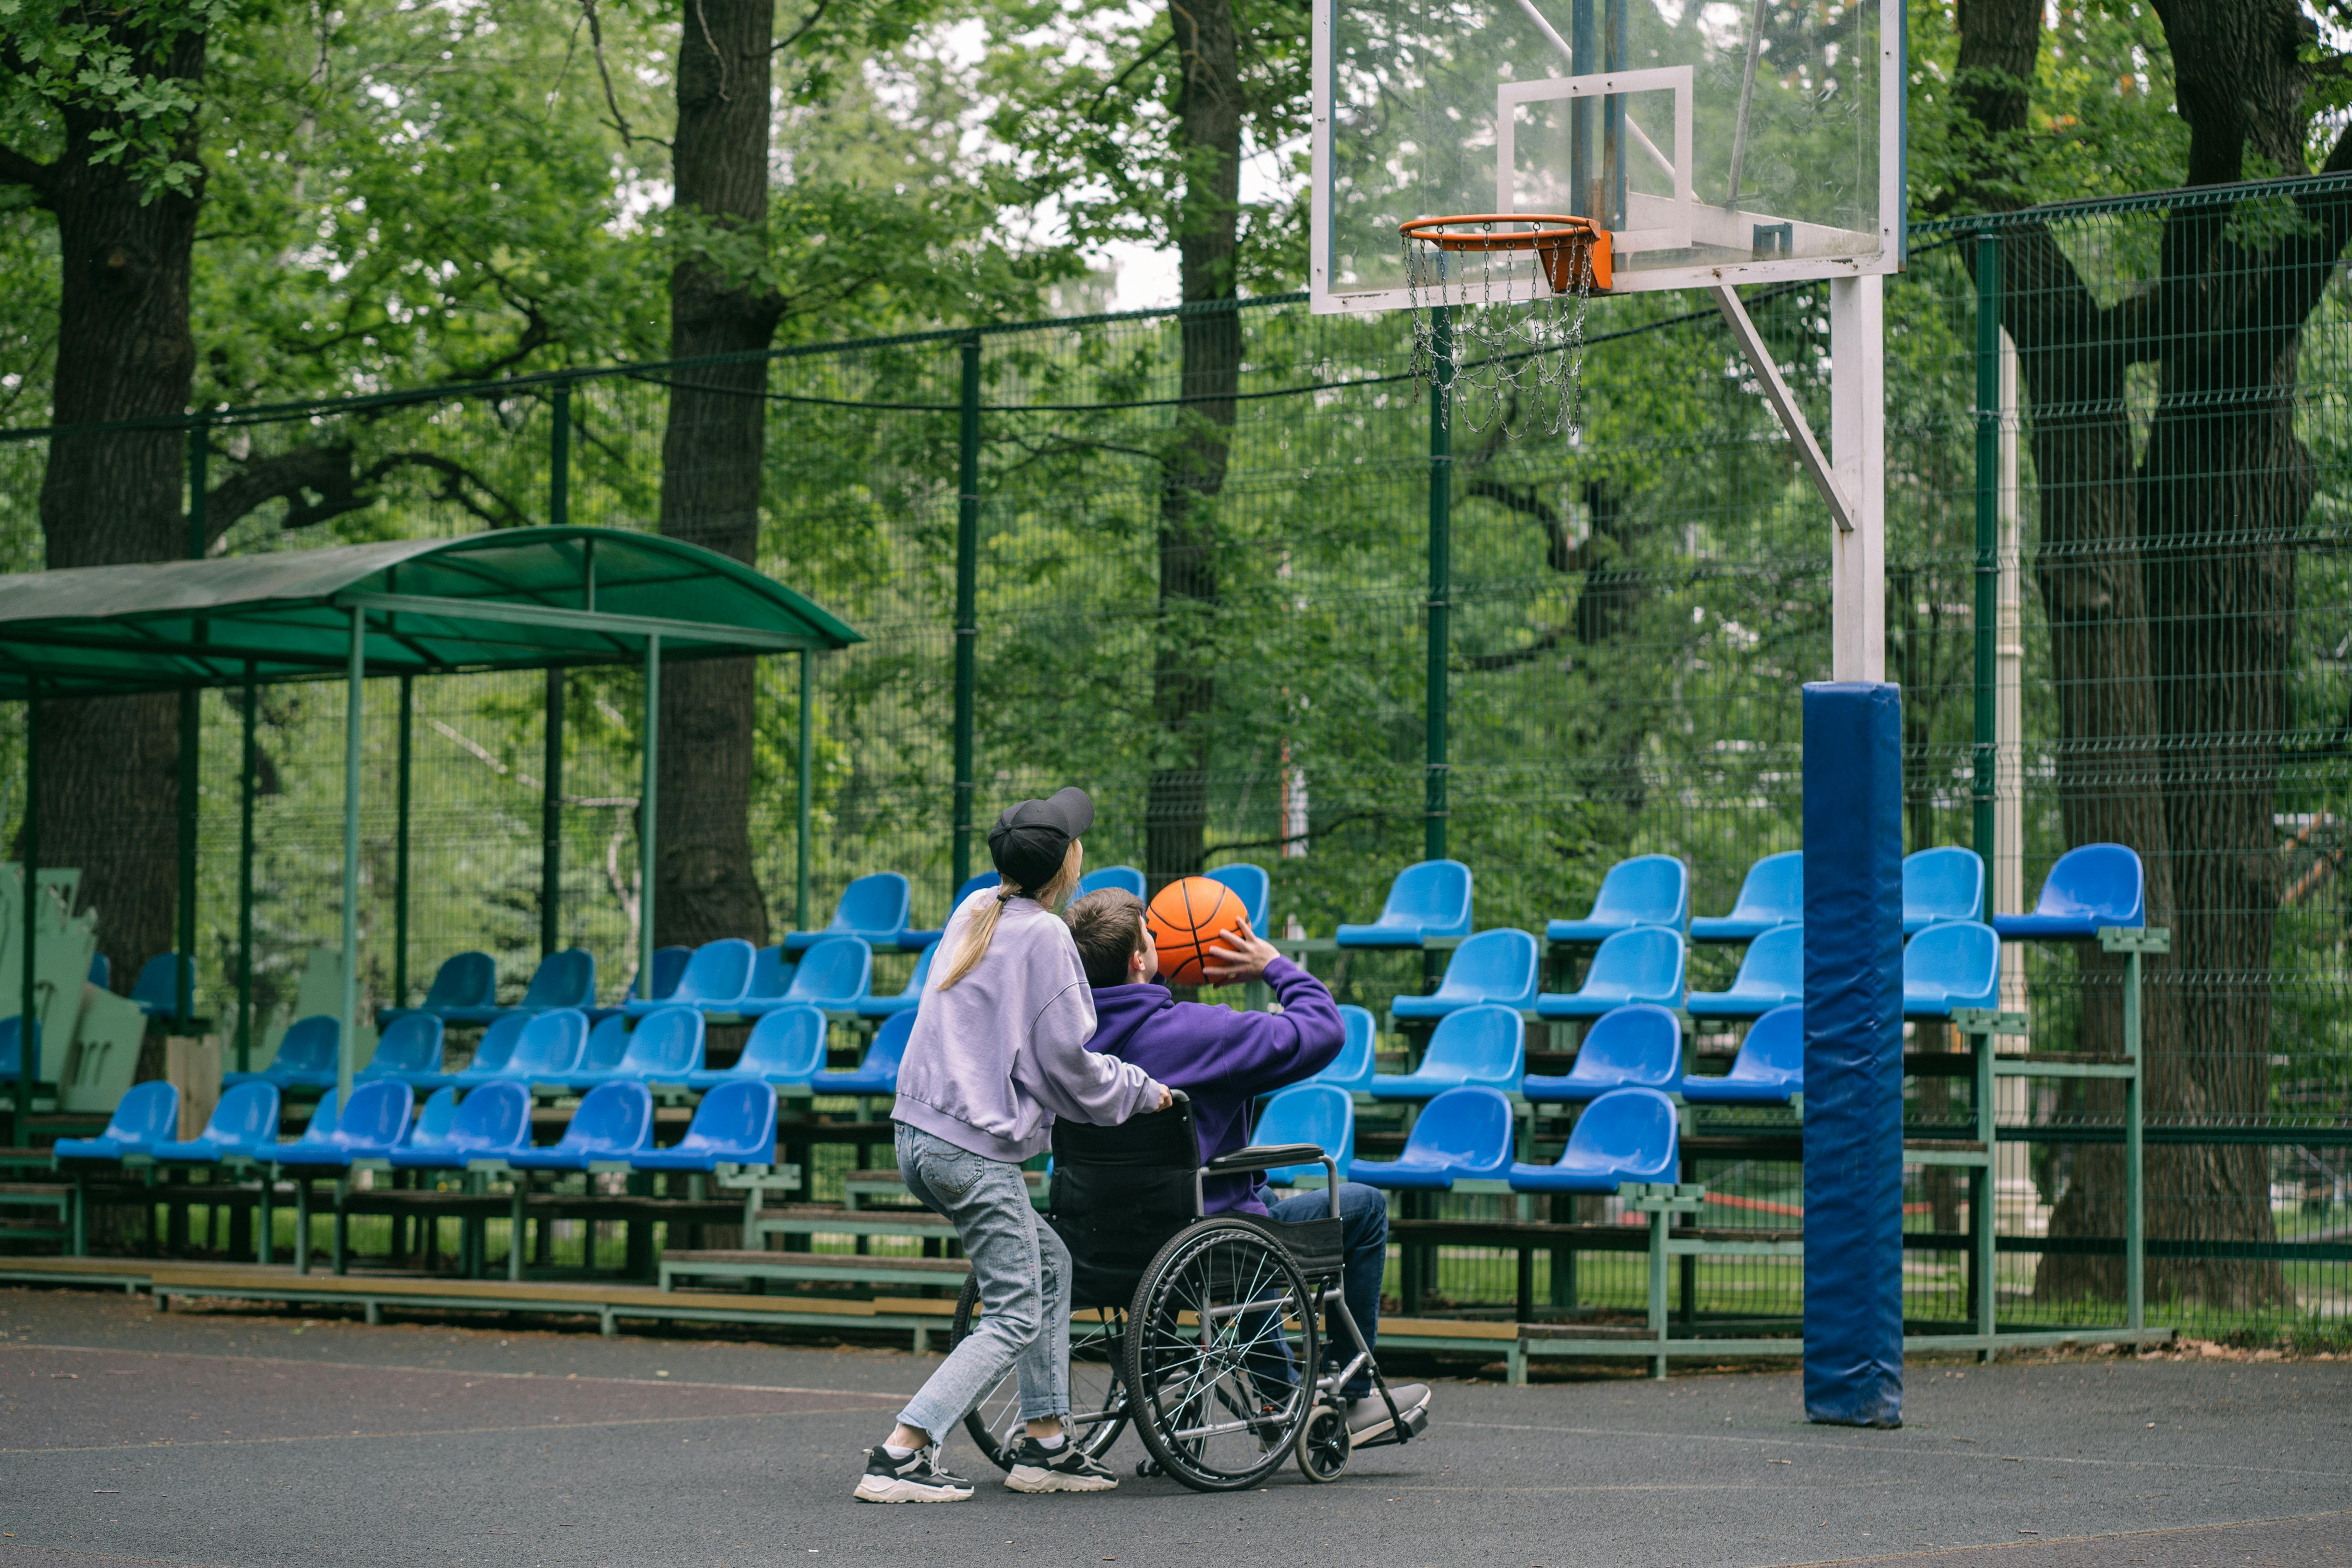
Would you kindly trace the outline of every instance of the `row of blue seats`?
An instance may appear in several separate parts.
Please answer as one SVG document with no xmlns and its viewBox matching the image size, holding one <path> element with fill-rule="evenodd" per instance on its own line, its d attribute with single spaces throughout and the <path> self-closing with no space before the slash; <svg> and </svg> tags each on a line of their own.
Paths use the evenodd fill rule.
<svg viewBox="0 0 2352 1568">
<path fill-rule="evenodd" d="M 1350 1096 L 1328 1083 L 1307 1082 L 1281 1090 L 1267 1100 L 1251 1137 L 1258 1144 L 1313 1143 L 1333 1156 L 1341 1178 L 1392 1190 L 1450 1190 L 1461 1181 L 1504 1182 L 1518 1193 L 1613 1194 L 1622 1183 L 1675 1182 L 1679 1165 L 1679 1133 L 1674 1104 L 1654 1088 L 1618 1088 L 1598 1095 L 1579 1119 L 1559 1160 L 1546 1165 L 1514 1159 L 1514 1118 L 1508 1098 L 1492 1086 L 1450 1088 L 1432 1100 L 1417 1120 L 1397 1161 L 1376 1162 L 1353 1159 L 1354 1106 Z M 1283 1186 L 1322 1172 L 1316 1164 L 1268 1172 L 1269 1180 Z"/>
<path fill-rule="evenodd" d="M 702 1014 L 688 1006 L 657 1006 L 630 1028 L 624 1016 L 611 1015 L 593 1024 L 577 1008 L 502 1016 L 485 1031 L 467 1068 L 454 1074 L 442 1069 L 442 1026 L 438 1019 L 413 1013 L 394 1018 L 356 1081 L 396 1081 L 420 1091 L 509 1082 L 523 1086 L 579 1091 L 617 1082 L 635 1082 L 706 1091 L 742 1080 L 817 1095 L 894 1094 L 898 1065 L 915 1018 L 913 1011 L 899 1012 L 882 1024 L 857 1069 L 826 1071 L 827 1016 L 819 1007 L 794 1004 L 761 1016 L 733 1067 L 714 1069 L 704 1067 L 706 1023 Z M 266 1082 L 282 1090 L 332 1090 L 337 1081 L 338 1020 L 323 1016 L 299 1021 L 285 1035 L 272 1061 L 259 1071 L 225 1074 L 225 1085 Z"/>
<path fill-rule="evenodd" d="M 1679 858 L 1657 854 L 1632 858 L 1610 868 L 1586 917 L 1549 921 L 1545 936 L 1553 943 L 1594 943 L 1635 928 L 1660 926 L 1700 942 L 1745 942 L 1803 920 L 1802 852 L 1790 851 L 1764 857 L 1750 867 L 1727 917 L 1693 916 L 1690 869 Z M 1994 915 L 1991 923 L 2004 940 L 2085 940 L 2102 925 L 2137 927 L 2145 924 L 2144 872 L 2136 852 L 2124 846 L 2096 843 L 2071 849 L 2053 866 L 2031 915 Z M 1340 947 L 1416 948 L 1433 938 L 1467 938 L 1472 931 L 1473 874 L 1458 860 L 1433 860 L 1408 867 L 1395 878 L 1377 921 L 1339 926 L 1336 941 Z M 1915 852 L 1902 862 L 1903 924 L 1907 936 L 1946 921 L 1981 921 L 1986 909 L 1984 863 L 1973 849 L 1941 847 Z"/>
<path fill-rule="evenodd" d="M 1578 991 L 1564 993 L 1539 992 L 1539 947 L 1533 934 L 1507 927 L 1479 932 L 1454 949 L 1437 991 L 1428 995 L 1398 995 L 1390 1005 L 1395 1019 L 1435 1019 L 1471 1006 L 1495 1005 L 1555 1021 L 1591 1019 L 1633 1003 L 1684 1009 L 1696 1017 L 1751 1020 L 1803 997 L 1803 926 L 1791 924 L 1772 928 L 1749 943 L 1730 988 L 1718 993 L 1685 991 L 1685 950 L 1679 933 L 1664 927 L 1643 926 L 1616 932 L 1601 942 Z M 1994 1006 L 1999 988 L 2000 939 L 1993 926 L 1953 920 L 1932 924 L 1907 941 L 1904 950 L 1905 1017 L 1916 1019 L 1948 1018 L 1956 1008 Z"/>
<path fill-rule="evenodd" d="M 625 1163 L 635 1170 L 709 1172 L 720 1165 L 772 1165 L 777 1102 L 772 1091 L 754 1081 L 723 1085 L 703 1098 L 677 1145 L 653 1146 L 653 1102 L 645 1083 L 604 1083 L 583 1099 L 556 1145 L 532 1147 L 530 1094 L 516 1082 L 485 1084 L 464 1092 L 444 1086 L 417 1108 L 411 1086 L 391 1080 L 357 1086 L 341 1114 L 332 1091 L 320 1100 L 301 1136 L 289 1142 L 278 1140 L 279 1095 L 274 1084 L 249 1080 L 226 1090 L 198 1139 L 177 1142 L 178 1090 L 166 1081 L 138 1084 L 121 1101 L 104 1133 L 95 1138 L 58 1141 L 52 1152 L 60 1162 L 137 1160 L 163 1163 L 244 1163 L 313 1169 L 347 1169 L 359 1161 L 382 1161 L 394 1168 L 464 1170 L 474 1161 L 499 1161 L 521 1171 L 584 1172 L 593 1164 Z"/>
</svg>

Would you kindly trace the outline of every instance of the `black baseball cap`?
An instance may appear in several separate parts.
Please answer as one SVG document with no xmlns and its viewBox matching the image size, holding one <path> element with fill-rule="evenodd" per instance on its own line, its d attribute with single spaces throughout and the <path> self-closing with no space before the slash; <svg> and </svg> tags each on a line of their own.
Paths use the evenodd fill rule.
<svg viewBox="0 0 2352 1568">
<path fill-rule="evenodd" d="M 1066 786 L 1045 800 L 1025 800 L 1004 809 L 990 830 L 987 842 L 996 868 L 1017 889 L 1033 895 L 1055 877 L 1065 860 L 1069 844 L 1089 829 L 1095 817 L 1091 800 L 1079 787 Z"/>
</svg>

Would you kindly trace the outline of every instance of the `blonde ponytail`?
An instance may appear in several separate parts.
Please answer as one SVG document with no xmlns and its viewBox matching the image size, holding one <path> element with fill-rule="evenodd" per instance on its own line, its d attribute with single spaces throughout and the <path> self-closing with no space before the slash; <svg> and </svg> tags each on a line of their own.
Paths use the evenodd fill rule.
<svg viewBox="0 0 2352 1568">
<path fill-rule="evenodd" d="M 1006 902 L 1020 891 L 1005 879 L 963 931 L 938 985 L 942 990 L 949 988 L 975 968 L 986 954 Z M 1031 896 L 1050 908 L 1067 898 L 1079 880 L 1082 851 L 1079 841 L 1073 840 L 1055 878 Z"/>
</svg>

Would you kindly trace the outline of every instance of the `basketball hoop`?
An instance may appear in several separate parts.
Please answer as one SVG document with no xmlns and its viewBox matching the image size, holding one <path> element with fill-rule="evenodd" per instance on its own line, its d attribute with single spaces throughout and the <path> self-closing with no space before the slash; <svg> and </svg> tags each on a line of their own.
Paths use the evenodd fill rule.
<svg viewBox="0 0 2352 1568">
<path fill-rule="evenodd" d="M 1612 287 L 1610 233 L 1586 217 L 1544 214 L 1482 214 L 1417 218 L 1400 226 L 1414 336 L 1412 374 L 1433 384 L 1443 375 L 1461 404 L 1463 421 L 1475 432 L 1500 422 L 1506 435 L 1571 433 L 1581 422 L 1580 384 L 1586 309 L 1590 296 Z M 1445 310 L 1441 344 L 1439 310 Z"/>
</svg>

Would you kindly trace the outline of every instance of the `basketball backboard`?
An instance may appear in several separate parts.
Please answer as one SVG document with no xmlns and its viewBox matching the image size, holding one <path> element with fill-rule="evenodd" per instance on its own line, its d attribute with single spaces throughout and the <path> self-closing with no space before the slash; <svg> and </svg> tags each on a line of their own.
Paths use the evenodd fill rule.
<svg viewBox="0 0 2352 1568">
<path fill-rule="evenodd" d="M 1312 301 L 1317 312 L 1404 308 L 1409 302 L 1400 223 L 1445 214 L 1554 213 L 1592 217 L 1612 233 L 1613 293 L 1890 272 L 1903 265 L 1903 6 L 1888 0 L 1315 0 Z M 1531 268 L 1517 288 L 1543 289 Z"/>
</svg>

